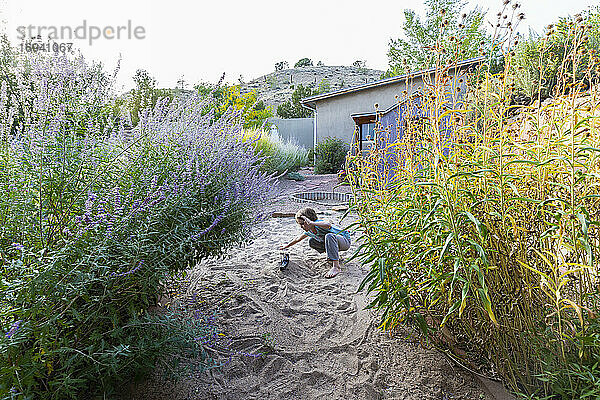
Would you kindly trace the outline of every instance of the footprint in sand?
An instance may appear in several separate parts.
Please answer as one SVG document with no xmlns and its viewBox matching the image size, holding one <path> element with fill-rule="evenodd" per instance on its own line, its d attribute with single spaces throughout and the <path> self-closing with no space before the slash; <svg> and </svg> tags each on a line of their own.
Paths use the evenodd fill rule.
<svg viewBox="0 0 600 400">
<path fill-rule="evenodd" d="M 223 367 L 185 377 L 176 383 L 165 382 L 158 375 L 138 386 L 132 398 L 136 400 L 272 399 L 293 400 L 332 399 L 364 399 L 439 400 L 442 393 L 452 393 L 455 399 L 494 399 L 487 396 L 482 386 L 468 373 L 451 364 L 441 355 L 378 331 L 379 314 L 363 308 L 372 300 L 355 291 L 368 271 L 357 263 L 348 263 L 334 281 L 323 278 L 329 268 L 323 257 L 309 248 L 307 242 L 295 245 L 287 270 L 279 271 L 279 253 L 275 246 L 298 235 L 298 228 L 290 218 L 271 218 L 256 233 L 253 243 L 234 251 L 231 260 L 205 260 L 190 272 L 191 287 L 188 294 L 212 299 L 223 331 L 236 350 L 228 361 L 229 353 L 214 361 L 224 363 Z M 323 183 L 323 190 L 331 190 L 336 177 L 310 176 L 315 183 Z M 227 296 L 235 296 L 236 301 L 219 303 L 218 294 L 226 287 Z M 262 352 L 262 356 L 252 357 L 244 355 L 245 350 Z M 354 240 L 347 254 L 353 254 L 358 246 Z M 298 209 L 299 204 L 292 204 L 290 209 Z M 224 270 L 229 280 L 223 283 Z M 280 210 L 290 206 L 281 203 Z M 212 288 L 206 294 L 202 288 Z"/>
<path fill-rule="evenodd" d="M 336 307 L 336 309 L 341 311 L 345 311 L 351 308 L 352 304 L 350 301 L 344 301 Z"/>
</svg>

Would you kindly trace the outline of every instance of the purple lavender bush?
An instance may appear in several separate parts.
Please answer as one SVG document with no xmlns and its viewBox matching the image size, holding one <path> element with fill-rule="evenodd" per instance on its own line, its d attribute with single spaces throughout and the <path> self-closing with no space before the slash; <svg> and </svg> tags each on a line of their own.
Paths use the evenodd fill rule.
<svg viewBox="0 0 600 400">
<path fill-rule="evenodd" d="M 180 316 L 172 314 L 152 315 L 148 313 L 168 284 L 170 275 L 190 267 L 199 259 L 221 255 L 228 248 L 245 240 L 251 227 L 274 194 L 274 178 L 260 171 L 261 162 L 248 144 L 241 140 L 239 115 L 233 109 L 214 122 L 208 98 L 191 97 L 158 102 L 154 108 L 142 110 L 135 130 L 126 130 L 128 117 L 114 114 L 113 75 L 104 73 L 101 67 L 87 64 L 83 58 L 70 59 L 63 57 L 13 58 L 9 64 L 4 61 L 0 86 L 0 267 L 0 330 L 0 397 L 21 395 L 27 398 L 78 398 L 91 389 L 108 396 L 121 383 L 148 372 L 165 354 L 182 351 L 191 358 L 202 358 L 202 344 L 188 338 L 207 336 L 202 321 L 179 323 Z"/>
</svg>

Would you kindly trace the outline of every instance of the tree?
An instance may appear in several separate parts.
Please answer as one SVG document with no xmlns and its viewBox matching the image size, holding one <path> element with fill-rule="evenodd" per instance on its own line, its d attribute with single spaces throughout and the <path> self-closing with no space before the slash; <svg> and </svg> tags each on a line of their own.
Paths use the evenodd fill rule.
<svg viewBox="0 0 600 400">
<path fill-rule="evenodd" d="M 296 63 L 294 66 L 294 68 L 298 68 L 302 67 L 313 66 L 312 60 L 308 58 L 303 58 L 296 62 Z"/>
<path fill-rule="evenodd" d="M 136 87 L 125 95 L 123 107 L 130 113 L 132 126 L 136 126 L 139 121 L 139 111 L 150 107 L 154 107 L 159 99 L 164 98 L 168 98 L 168 102 L 172 101 L 174 94 L 174 90 L 170 89 L 162 89 L 156 87 L 157 83 L 155 78 L 150 75 L 147 70 L 138 69 L 133 77 Z"/>
<path fill-rule="evenodd" d="M 258 100 L 256 91 L 252 91 L 242 94 L 240 85 L 213 85 L 205 83 L 200 83 L 194 86 L 195 90 L 202 96 L 212 96 L 213 100 L 206 112 L 212 110 L 213 114 L 213 120 L 218 120 L 231 106 L 242 111 L 242 123 L 244 128 L 251 128 L 260 127 L 268 118 L 273 117 L 273 112 L 271 107 L 266 107 L 262 100 Z"/>
<path fill-rule="evenodd" d="M 363 69 L 366 68 L 366 61 L 361 60 L 357 60 L 353 62 L 352 65 L 353 66 L 357 68 Z"/>
<path fill-rule="evenodd" d="M 275 64 L 275 71 L 281 71 L 289 68 L 289 65 L 287 61 L 280 61 Z"/>
<path fill-rule="evenodd" d="M 197 92 L 203 97 L 207 96 L 208 95 L 215 90 L 214 86 L 212 84 L 204 82 L 201 82 L 193 86 L 193 89 Z"/>
<path fill-rule="evenodd" d="M 407 40 L 400 39 L 390 40 L 388 47 L 389 68 L 385 75 L 390 76 L 399 75 L 411 71 L 434 67 L 437 55 L 441 57 L 443 61 L 468 59 L 479 55 L 481 48 L 487 46 L 490 41 L 489 37 L 482 26 L 484 19 L 485 13 L 477 8 L 469 12 L 461 12 L 466 3 L 464 0 L 424 0 L 427 8 L 424 22 L 413 10 L 404 10 L 405 21 L 402 27 Z"/>
<path fill-rule="evenodd" d="M 138 90 L 150 90 L 156 88 L 156 79 L 149 74 L 149 72 L 143 69 L 138 69 L 132 79 L 135 83 Z"/>
<path fill-rule="evenodd" d="M 541 37 L 531 30 L 528 38 L 521 38 L 513 52 L 509 53 L 511 69 L 515 87 L 513 101 L 518 104 L 528 104 L 537 99 L 542 100 L 551 96 L 559 80 L 561 69 L 575 73 L 575 80 L 578 84 L 591 85 L 593 81 L 598 79 L 600 72 L 589 69 L 595 54 L 600 47 L 600 6 L 583 11 L 575 16 L 562 17 L 555 23 L 550 25 L 545 37 Z M 578 25 L 586 26 L 585 35 L 588 38 L 581 43 L 581 50 L 577 64 L 573 70 L 573 59 L 569 55 L 573 50 L 573 45 L 576 41 L 574 28 Z"/>
<path fill-rule="evenodd" d="M 306 98 L 319 93 L 318 90 L 313 91 L 310 87 L 306 87 L 300 84 L 299 84 L 294 91 L 290 100 L 278 106 L 277 113 L 280 117 L 285 118 L 308 118 L 312 116 L 312 111 L 301 106 L 300 102 L 302 98 Z"/>
<path fill-rule="evenodd" d="M 331 88 L 330 82 L 326 79 L 322 79 L 319 84 L 318 91 L 317 93 L 326 93 L 330 91 L 330 86 Z"/>
<path fill-rule="evenodd" d="M 268 118 L 273 117 L 272 107 L 265 107 L 263 100 L 257 100 L 257 94 L 255 90 L 241 95 L 239 91 L 239 86 L 235 86 L 237 97 L 235 106 L 239 109 L 243 109 L 243 128 L 258 128 L 262 126 Z"/>
</svg>

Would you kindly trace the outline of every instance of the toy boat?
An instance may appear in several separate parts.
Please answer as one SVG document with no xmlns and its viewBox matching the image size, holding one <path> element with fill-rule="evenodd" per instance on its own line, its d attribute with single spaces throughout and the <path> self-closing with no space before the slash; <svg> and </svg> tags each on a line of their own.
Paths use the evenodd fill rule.
<svg viewBox="0 0 600 400">
<path fill-rule="evenodd" d="M 282 270 L 286 269 L 289 264 L 289 254 L 285 253 L 287 254 L 282 254 L 281 262 L 280 266 L 280 270 Z"/>
</svg>

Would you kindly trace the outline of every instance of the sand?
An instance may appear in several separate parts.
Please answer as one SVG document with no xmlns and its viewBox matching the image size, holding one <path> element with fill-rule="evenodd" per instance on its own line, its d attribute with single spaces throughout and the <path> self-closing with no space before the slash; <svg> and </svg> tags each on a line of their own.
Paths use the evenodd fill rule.
<svg viewBox="0 0 600 400">
<path fill-rule="evenodd" d="M 323 278 L 329 267 L 326 257 L 309 248 L 307 240 L 289 248 L 290 262 L 286 270 L 280 271 L 280 251 L 276 248 L 302 232 L 292 217 L 270 219 L 256 229 L 252 241 L 245 247 L 232 250 L 225 259 L 203 261 L 190 272 L 188 295 L 193 293 L 203 298 L 207 308 L 217 311 L 217 322 L 228 339 L 227 349 L 212 353 L 225 366 L 196 373 L 175 383 L 164 381 L 156 376 L 136 387 L 134 398 L 141 399 L 417 399 L 490 399 L 494 398 L 480 381 L 434 350 L 422 347 L 416 335 L 410 335 L 408 329 L 391 334 L 382 332 L 377 328 L 378 314 L 363 308 L 368 302 L 365 293 L 355 293 L 367 270 L 357 262 L 343 262 L 343 272 L 333 279 Z M 294 191 L 331 190 L 337 183 L 335 176 L 312 176 L 305 182 L 282 181 L 282 196 L 272 209 L 282 212 L 294 211 L 303 205 L 290 201 L 288 195 Z M 321 212 L 320 216 L 338 223 L 343 213 L 315 206 Z M 347 259 L 357 248 L 356 238 L 354 234 L 352 248 L 341 255 Z M 348 191 L 348 187 L 335 187 L 336 191 Z M 351 222 L 351 218 L 340 222 L 345 226 Z"/>
</svg>

